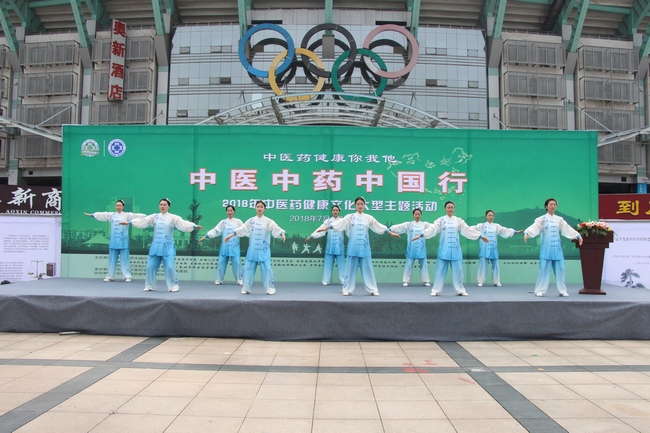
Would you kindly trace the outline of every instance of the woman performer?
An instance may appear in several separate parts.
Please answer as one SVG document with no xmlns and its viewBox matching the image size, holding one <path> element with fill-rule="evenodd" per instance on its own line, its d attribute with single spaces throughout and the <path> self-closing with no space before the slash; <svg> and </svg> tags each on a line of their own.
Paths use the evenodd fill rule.
<svg viewBox="0 0 650 433">
<path fill-rule="evenodd" d="M 407 240 L 406 259 L 403 277 L 403 286 L 407 287 L 411 279 L 413 267 L 417 260 L 420 266 L 420 271 L 421 281 L 425 287 L 430 287 L 430 280 L 428 270 L 427 259 L 426 242 L 424 238 L 419 237 L 431 224 L 421 221 L 422 213 L 422 209 L 416 208 L 412 212 L 414 220 L 390 227 L 391 231 L 399 234 L 408 233 Z"/>
<path fill-rule="evenodd" d="M 342 231 L 344 229 L 348 237 L 348 248 L 346 264 L 346 270 L 342 294 L 345 296 L 351 295 L 355 289 L 357 269 L 360 268 L 362 277 L 366 290 L 374 296 L 380 295 L 378 290 L 373 268 L 368 231 L 372 230 L 376 233 L 381 234 L 388 233 L 392 236 L 400 238 L 400 235 L 392 232 L 384 225 L 379 223 L 374 217 L 364 213 L 365 205 L 365 199 L 358 196 L 355 200 L 356 213 L 350 214 L 331 223 L 329 227 L 321 227 L 317 231 L 321 232 L 331 229 Z"/>
<path fill-rule="evenodd" d="M 546 214 L 535 219 L 534 223 L 524 231 L 524 242 L 527 242 L 528 238 L 532 238 L 541 233 L 540 260 L 538 275 L 535 287 L 535 295 L 541 297 L 545 295 L 549 285 L 551 269 L 552 269 L 556 279 L 556 285 L 560 296 L 565 297 L 569 296 L 565 283 L 566 275 L 564 257 L 561 244 L 561 236 L 571 239 L 576 239 L 581 246 L 583 241 L 580 234 L 575 230 L 562 218 L 555 214 L 557 207 L 557 202 L 554 198 L 550 198 L 545 201 L 544 206 L 547 210 Z"/>
<path fill-rule="evenodd" d="M 327 238 L 324 257 L 324 267 L 322 279 L 322 285 L 326 286 L 330 284 L 332 277 L 333 269 L 335 261 L 338 268 L 338 273 L 341 285 L 344 283 L 345 266 L 344 253 L 344 235 L 343 231 L 338 231 L 333 229 L 329 229 L 330 224 L 339 220 L 340 208 L 338 205 L 333 205 L 331 211 L 332 217 L 327 219 L 320 227 L 327 227 L 327 231 L 314 231 L 310 236 L 306 238 L 305 242 L 322 237 L 327 233 Z"/>
<path fill-rule="evenodd" d="M 491 262 L 492 277 L 494 286 L 501 287 L 499 261 L 498 263 L 499 256 L 497 246 L 498 241 L 497 236 L 505 238 L 509 238 L 513 236 L 517 233 L 522 233 L 523 230 L 514 231 L 515 229 L 505 227 L 493 222 L 495 215 L 494 210 L 487 210 L 485 214 L 487 223 L 481 223 L 474 226 L 482 235 L 488 239 L 488 243 L 480 243 L 479 248 L 479 262 L 477 274 L 477 281 L 479 287 L 483 286 L 486 278 L 488 266 Z"/>
<path fill-rule="evenodd" d="M 445 204 L 446 215 L 439 218 L 420 236 L 428 239 L 441 233 L 439 244 L 436 270 L 432 289 L 431 296 L 435 296 L 439 295 L 443 288 L 448 268 L 451 267 L 452 271 L 453 284 L 458 296 L 469 296 L 463 285 L 462 262 L 462 254 L 459 237 L 460 234 L 469 239 L 474 240 L 481 238 L 484 242 L 488 242 L 487 238 L 481 236 L 480 232 L 466 224 L 464 220 L 455 216 L 454 217 L 455 205 L 452 201 L 447 201 Z"/>
<path fill-rule="evenodd" d="M 184 220 L 179 216 L 172 214 L 168 212 L 171 204 L 170 199 L 164 198 L 159 201 L 159 213 L 132 220 L 131 223 L 135 228 L 145 228 L 154 226 L 153 240 L 150 248 L 146 266 L 145 292 L 156 290 L 156 276 L 162 261 L 167 288 L 171 292 L 179 292 L 179 287 L 177 274 L 174 268 L 174 264 L 176 253 L 176 249 L 173 238 L 173 233 L 175 229 L 185 232 L 191 232 L 194 230 L 199 230 L 203 227 L 192 222 Z M 129 222 L 124 222 L 120 224 L 126 225 Z"/>
<path fill-rule="evenodd" d="M 94 218 L 99 221 L 109 221 L 111 225 L 111 231 L 109 245 L 109 259 L 107 276 L 102 281 L 107 282 L 114 281 L 117 265 L 119 255 L 121 271 L 125 282 L 131 282 L 130 256 L 129 247 L 129 231 L 128 227 L 124 227 L 121 223 L 130 221 L 136 218 L 141 218 L 146 214 L 126 212 L 123 211 L 125 204 L 123 200 L 120 199 L 115 202 L 115 212 L 106 212 L 84 213 L 86 215 Z"/>
<path fill-rule="evenodd" d="M 198 241 L 199 244 L 207 238 L 214 238 L 222 235 L 222 240 L 219 254 L 215 284 L 220 285 L 223 283 L 229 259 L 231 261 L 231 265 L 234 278 L 238 285 L 243 285 L 243 275 L 240 256 L 241 256 L 240 241 L 237 236 L 226 243 L 225 239 L 228 235 L 234 232 L 235 229 L 243 225 L 242 221 L 234 216 L 236 211 L 234 206 L 228 205 L 226 209 L 227 218 L 220 221 L 217 225 Z"/>
<path fill-rule="evenodd" d="M 276 293 L 271 265 L 270 235 L 286 242 L 285 231 L 278 226 L 274 221 L 263 215 L 266 209 L 266 205 L 262 200 L 258 200 L 255 207 L 257 215 L 249 219 L 241 226 L 237 228 L 223 240 L 227 243 L 233 236 L 248 236 L 250 239 L 249 247 L 247 252 L 244 272 L 242 294 L 250 294 L 254 278 L 258 265 L 260 266 L 262 283 L 267 295 L 273 295 Z"/>
</svg>

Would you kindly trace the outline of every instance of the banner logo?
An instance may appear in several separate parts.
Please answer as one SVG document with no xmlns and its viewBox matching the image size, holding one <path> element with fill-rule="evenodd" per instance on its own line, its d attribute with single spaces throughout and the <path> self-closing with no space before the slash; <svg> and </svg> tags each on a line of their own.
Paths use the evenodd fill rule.
<svg viewBox="0 0 650 433">
<path fill-rule="evenodd" d="M 84 141 L 81 146 L 81 154 L 82 156 L 93 157 L 99 154 L 99 146 L 97 142 L 91 139 L 87 139 L 89 140 Z"/>
<path fill-rule="evenodd" d="M 114 139 L 109 143 L 108 148 L 109 154 L 113 156 L 114 157 L 118 157 L 122 156 L 125 152 L 126 150 L 126 146 L 124 142 L 122 140 L 118 139 Z"/>
</svg>

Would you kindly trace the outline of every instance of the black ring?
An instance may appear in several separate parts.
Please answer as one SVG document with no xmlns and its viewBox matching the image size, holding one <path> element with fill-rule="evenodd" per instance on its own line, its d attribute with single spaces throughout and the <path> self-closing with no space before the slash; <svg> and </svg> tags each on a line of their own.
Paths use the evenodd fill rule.
<svg viewBox="0 0 650 433">
<path fill-rule="evenodd" d="M 353 67 L 353 64 L 357 54 L 357 46 L 353 36 L 347 29 L 337 24 L 329 23 L 325 23 L 314 27 L 305 34 L 301 43 L 301 47 L 308 49 L 307 47 L 312 36 L 321 31 L 330 30 L 338 32 L 347 38 L 350 46 L 343 51 L 350 50 L 350 55 L 348 59 L 339 69 L 342 73 L 346 72 Z M 327 78 L 331 78 L 331 71 L 322 71 L 309 61 L 310 60 L 306 55 L 301 55 L 302 61 L 305 68 L 318 77 Z M 319 44 L 318 41 L 311 45 L 316 47 L 322 45 L 322 37 Z M 340 47 L 340 45 L 335 43 L 339 41 L 336 38 L 334 43 Z"/>
</svg>

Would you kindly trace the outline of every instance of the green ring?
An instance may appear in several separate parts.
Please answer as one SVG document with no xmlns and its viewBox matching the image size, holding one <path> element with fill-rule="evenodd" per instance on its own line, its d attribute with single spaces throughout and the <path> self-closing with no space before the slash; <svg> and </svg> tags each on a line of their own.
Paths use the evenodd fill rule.
<svg viewBox="0 0 650 433">
<path fill-rule="evenodd" d="M 350 50 L 349 50 L 342 53 L 333 64 L 331 74 L 333 87 L 335 88 L 337 92 L 345 93 L 345 92 L 339 82 L 338 77 L 338 71 L 339 67 L 344 60 L 348 58 L 350 54 Z M 361 48 L 357 50 L 358 54 L 370 57 L 377 62 L 381 70 L 387 71 L 386 64 L 380 56 L 369 49 Z M 346 96 L 342 95 L 342 98 L 349 101 L 368 102 L 375 103 L 377 99 L 352 96 Z M 377 96 L 381 96 L 387 85 L 387 78 L 382 77 L 379 85 L 376 90 L 377 92 Z"/>
</svg>

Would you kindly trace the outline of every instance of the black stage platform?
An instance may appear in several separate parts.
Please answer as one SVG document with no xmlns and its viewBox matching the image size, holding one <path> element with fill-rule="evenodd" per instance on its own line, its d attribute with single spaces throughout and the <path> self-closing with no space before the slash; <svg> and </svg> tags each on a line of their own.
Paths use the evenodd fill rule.
<svg viewBox="0 0 650 433">
<path fill-rule="evenodd" d="M 277 295 L 266 296 L 257 280 L 250 295 L 241 295 L 239 286 L 233 283 L 217 286 L 208 282 L 181 282 L 181 292 L 167 293 L 164 281 L 158 281 L 158 292 L 143 292 L 143 281 L 105 283 L 100 280 L 54 278 L 0 286 L 0 332 L 55 332 L 74 331 L 88 334 L 241 338 L 269 340 L 421 341 L 514 340 L 549 339 L 650 339 L 650 291 L 604 285 L 605 295 L 578 295 L 579 285 L 569 285 L 569 298 L 558 297 L 556 287 L 551 286 L 546 297 L 534 297 L 532 284 L 477 287 L 466 284 L 470 297 L 458 297 L 449 283 L 440 296 L 430 297 L 430 288 L 415 285 L 405 288 L 397 284 L 380 284 L 381 297 L 370 296 L 359 283 L 353 296 L 343 297 L 340 286 L 302 283 L 276 283 Z"/>
</svg>

